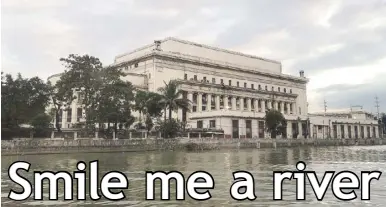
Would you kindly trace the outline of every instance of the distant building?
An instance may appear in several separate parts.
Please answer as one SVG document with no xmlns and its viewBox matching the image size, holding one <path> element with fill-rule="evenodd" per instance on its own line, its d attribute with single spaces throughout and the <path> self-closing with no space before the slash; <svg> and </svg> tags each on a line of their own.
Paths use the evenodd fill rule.
<svg viewBox="0 0 386 207">
<path fill-rule="evenodd" d="M 263 58 L 174 38 L 166 38 L 124 54 L 116 56 L 113 66 L 122 68 L 128 75 L 122 78 L 129 81 L 138 88 L 154 92 L 170 80 L 176 80 L 181 83 L 180 87 L 184 92 L 183 96 L 193 102 L 190 113 L 181 109 L 172 116 L 187 123 L 189 128 L 223 129 L 225 138 L 267 138 L 271 135 L 265 131 L 264 115 L 267 109 L 273 108 L 282 112 L 287 121 L 287 130 L 284 136 L 290 138 L 313 137 L 319 137 L 319 126 L 330 126 L 334 129 L 332 122 L 341 120 L 341 118 L 328 118 L 317 115 L 308 115 L 306 87 L 308 80 L 304 75 L 304 71 L 300 71 L 298 76 L 287 75 L 282 73 L 282 66 L 280 62 Z M 83 110 L 80 104 L 81 96 L 71 104 L 71 109 L 62 115 L 61 122 L 63 128 L 68 128 L 82 120 Z M 59 79 L 60 74 L 49 77 L 50 81 L 54 82 Z M 375 121 L 368 121 L 366 126 L 378 127 Z M 365 121 L 356 125 L 360 131 Z M 346 119 L 355 122 L 353 118 Z"/>
</svg>

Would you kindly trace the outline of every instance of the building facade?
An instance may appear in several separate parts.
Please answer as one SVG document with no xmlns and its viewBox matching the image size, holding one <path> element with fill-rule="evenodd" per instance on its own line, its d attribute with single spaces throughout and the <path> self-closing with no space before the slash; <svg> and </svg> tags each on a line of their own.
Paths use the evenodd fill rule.
<svg viewBox="0 0 386 207">
<path fill-rule="evenodd" d="M 172 116 L 186 123 L 188 128 L 217 129 L 222 129 L 226 138 L 267 138 L 271 135 L 265 131 L 264 115 L 267 109 L 273 108 L 280 111 L 287 121 L 287 129 L 283 137 L 289 138 L 320 137 L 318 129 L 314 137 L 315 126 L 319 129 L 321 119 L 325 120 L 315 115 L 308 115 L 308 110 L 306 89 L 308 81 L 302 70 L 298 76 L 287 75 L 282 73 L 282 66 L 280 62 L 263 58 L 173 38 L 166 38 L 130 52 L 115 57 L 113 66 L 122 68 L 127 75 L 123 79 L 131 82 L 135 87 L 154 92 L 170 80 L 177 80 L 180 84 L 180 89 L 184 91 L 183 96 L 192 102 L 190 112 L 180 109 Z M 61 116 L 63 128 L 69 128 L 81 120 L 83 115 L 79 97 L 72 104 L 70 109 Z M 50 82 L 55 82 L 61 74 L 49 77 Z M 337 118 L 327 119 L 331 125 L 334 121 L 341 124 Z M 377 127 L 374 122 L 372 126 Z"/>
</svg>

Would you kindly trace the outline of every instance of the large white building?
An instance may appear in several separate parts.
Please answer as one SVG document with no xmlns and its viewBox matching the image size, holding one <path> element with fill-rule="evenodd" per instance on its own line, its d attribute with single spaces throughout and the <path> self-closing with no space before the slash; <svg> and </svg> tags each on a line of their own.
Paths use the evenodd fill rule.
<svg viewBox="0 0 386 207">
<path fill-rule="evenodd" d="M 332 133 L 332 129 L 322 134 L 319 129 L 325 127 L 335 129 L 334 126 L 339 126 L 336 130 L 341 137 L 348 137 L 350 132 L 344 133 L 340 127 L 345 123 L 351 123 L 350 129 L 369 130 L 371 135 L 366 132 L 364 137 L 369 137 L 378 132 L 377 122 L 373 120 L 360 121 L 349 118 L 344 120 L 333 116 L 308 115 L 306 87 L 308 80 L 304 75 L 304 71 L 299 71 L 299 76 L 286 75 L 282 73 L 282 66 L 280 62 L 250 55 L 173 38 L 166 38 L 124 54 L 116 56 L 113 65 L 122 68 L 128 75 L 122 78 L 129 81 L 135 86 L 142 89 L 155 92 L 170 80 L 178 80 L 186 98 L 193 102 L 190 113 L 180 109 L 172 116 L 188 123 L 188 128 L 214 128 L 224 130 L 224 138 L 266 138 L 270 135 L 265 132 L 264 116 L 267 109 L 275 108 L 283 113 L 288 123 L 285 137 L 289 138 L 314 137 L 328 137 L 326 133 Z M 82 109 L 77 100 L 71 104 L 71 110 L 62 114 L 62 128 L 69 128 L 82 119 Z M 60 74 L 49 77 L 50 82 L 55 82 L 60 78 Z"/>
</svg>

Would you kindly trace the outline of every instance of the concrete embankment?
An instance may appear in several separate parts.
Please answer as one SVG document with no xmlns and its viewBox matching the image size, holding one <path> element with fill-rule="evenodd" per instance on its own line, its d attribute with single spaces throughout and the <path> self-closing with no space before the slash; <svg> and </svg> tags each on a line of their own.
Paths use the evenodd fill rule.
<svg viewBox="0 0 386 207">
<path fill-rule="evenodd" d="M 172 150 L 185 150 L 196 151 L 207 150 L 230 149 L 261 148 L 299 147 L 300 146 L 339 146 L 362 145 L 383 145 L 383 139 L 179 139 L 124 139 L 114 140 L 92 139 L 64 140 L 40 139 L 18 140 L 5 140 L 1 141 L 1 145 L 2 155 L 50 154 L 65 153 L 108 152 L 128 152 L 149 151 Z"/>
</svg>

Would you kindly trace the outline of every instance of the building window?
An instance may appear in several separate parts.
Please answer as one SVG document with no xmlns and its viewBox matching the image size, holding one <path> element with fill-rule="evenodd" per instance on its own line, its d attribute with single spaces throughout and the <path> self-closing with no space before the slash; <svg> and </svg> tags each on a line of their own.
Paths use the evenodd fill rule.
<svg viewBox="0 0 386 207">
<path fill-rule="evenodd" d="M 149 78 L 150 79 L 151 79 L 151 75 L 150 72 L 148 76 Z"/>
<path fill-rule="evenodd" d="M 70 107 L 67 111 L 67 122 L 71 122 L 72 120 L 72 110 Z"/>
<path fill-rule="evenodd" d="M 243 100 L 244 106 L 242 106 L 244 111 L 245 110 L 248 108 L 247 104 L 248 106 L 247 99 L 248 98 L 244 98 Z"/>
<path fill-rule="evenodd" d="M 258 88 L 260 91 L 261 89 L 261 85 L 259 83 Z"/>
<path fill-rule="evenodd" d="M 196 82 L 197 78 L 197 75 L 194 75 L 194 79 Z"/>
<path fill-rule="evenodd" d="M 252 125 L 251 127 L 252 123 L 251 125 L 251 120 L 245 120 L 246 128 L 246 138 L 252 138 Z"/>
<path fill-rule="evenodd" d="M 220 79 L 221 84 L 224 84 L 223 79 Z"/>
<path fill-rule="evenodd" d="M 197 121 L 197 128 L 203 128 L 203 121 Z"/>
<path fill-rule="evenodd" d="M 299 115 L 301 115 L 301 107 L 299 107 Z"/>
<path fill-rule="evenodd" d="M 138 67 L 138 63 L 135 63 L 134 67 L 137 68 Z"/>
<path fill-rule="evenodd" d="M 229 80 L 229 86 L 233 85 L 231 84 L 231 80 Z"/>
<path fill-rule="evenodd" d="M 274 87 L 272 85 L 271 90 L 274 91 Z"/>
<path fill-rule="evenodd" d="M 244 83 L 244 88 L 247 88 L 247 83 Z"/>
<path fill-rule="evenodd" d="M 83 113 L 82 108 L 77 108 L 77 122 L 79 122 L 82 117 L 82 111 Z"/>
<path fill-rule="evenodd" d="M 286 93 L 286 88 L 284 88 L 284 93 Z"/>
<path fill-rule="evenodd" d="M 239 87 L 239 81 L 237 81 L 237 87 Z"/>
<path fill-rule="evenodd" d="M 214 120 L 210 120 L 210 124 L 209 128 L 216 128 L 216 121 Z"/>
<path fill-rule="evenodd" d="M 280 92 L 280 87 L 278 87 L 278 92 Z"/>
<path fill-rule="evenodd" d="M 292 89 L 291 88 L 289 93 L 292 93 Z"/>
<path fill-rule="evenodd" d="M 251 88 L 254 89 L 254 84 L 251 84 Z"/>
<path fill-rule="evenodd" d="M 266 92 L 268 89 L 268 87 L 266 85 L 265 88 Z"/>
<path fill-rule="evenodd" d="M 212 78 L 212 83 L 215 84 L 216 82 L 215 78 Z"/>
<path fill-rule="evenodd" d="M 203 77 L 203 82 L 206 82 L 206 77 Z"/>
<path fill-rule="evenodd" d="M 184 80 L 187 80 L 188 78 L 187 74 L 184 74 Z"/>
</svg>

